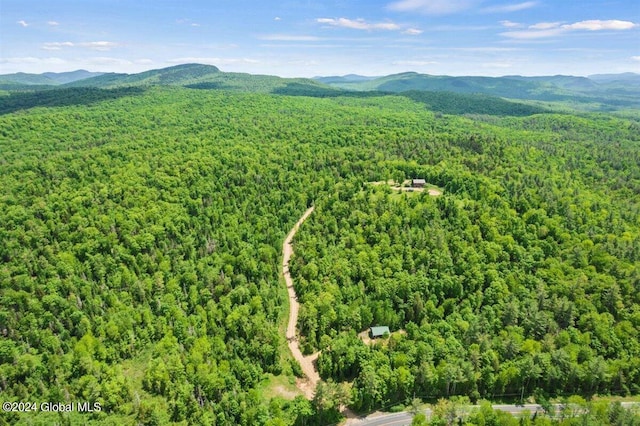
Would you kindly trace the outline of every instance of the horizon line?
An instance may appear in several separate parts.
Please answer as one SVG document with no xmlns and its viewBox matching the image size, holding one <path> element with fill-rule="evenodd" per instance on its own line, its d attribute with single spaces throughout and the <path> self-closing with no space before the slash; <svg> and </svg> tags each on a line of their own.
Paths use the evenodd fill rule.
<svg viewBox="0 0 640 426">
<path fill-rule="evenodd" d="M 640 75 L 639 73 L 632 71 L 587 74 L 585 75 L 564 74 L 560 73 L 552 74 L 531 74 L 533 75 L 519 74 L 489 75 L 484 74 L 431 74 L 412 70 L 408 70 L 394 73 L 379 75 L 367 75 L 350 72 L 339 74 L 315 75 L 311 77 L 300 76 L 288 77 L 276 74 L 260 73 L 252 73 L 240 71 L 225 71 L 216 65 L 196 62 L 185 62 L 179 64 L 171 65 L 164 67 L 154 67 L 135 72 L 97 71 L 92 71 L 85 68 L 78 68 L 65 71 L 45 71 L 38 73 L 19 71 L 0 74 L 0 77 L 10 75 L 21 74 L 32 75 L 59 74 L 83 71 L 92 73 L 134 75 L 152 71 L 158 71 L 188 65 L 208 66 L 217 68 L 220 72 L 229 73 L 272 76 L 282 78 L 303 78 L 312 79 L 335 77 L 346 77 L 351 76 L 364 77 L 373 79 L 404 74 L 411 74 L 424 75 L 438 77 L 472 77 L 495 78 L 522 77 L 555 77 L 562 76 L 566 77 L 587 78 L 591 76 L 606 75 L 622 75 L 627 74 Z"/>
</svg>

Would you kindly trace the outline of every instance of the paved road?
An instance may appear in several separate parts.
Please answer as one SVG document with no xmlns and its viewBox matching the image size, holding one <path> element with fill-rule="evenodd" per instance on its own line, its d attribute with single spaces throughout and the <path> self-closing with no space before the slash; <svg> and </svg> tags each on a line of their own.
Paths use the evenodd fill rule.
<svg viewBox="0 0 640 426">
<path fill-rule="evenodd" d="M 378 414 L 368 418 L 363 418 L 351 419 L 347 421 L 346 425 L 353 426 L 403 426 L 410 425 L 412 420 L 412 415 L 406 411 L 401 413 L 385 414 Z M 540 405 L 534 404 L 526 404 L 522 406 L 512 405 L 491 405 L 494 409 L 506 412 L 516 416 L 521 414 L 526 410 L 533 414 L 537 411 L 542 412 L 544 411 Z M 640 403 L 636 402 L 622 402 L 622 407 L 629 408 L 633 406 L 640 407 Z M 427 409 L 422 412 L 429 418 L 432 413 L 431 409 Z M 479 408 L 479 406 L 468 406 L 463 409 L 467 412 L 474 408 Z M 557 412 L 562 408 L 562 404 L 553 404 Z"/>
</svg>

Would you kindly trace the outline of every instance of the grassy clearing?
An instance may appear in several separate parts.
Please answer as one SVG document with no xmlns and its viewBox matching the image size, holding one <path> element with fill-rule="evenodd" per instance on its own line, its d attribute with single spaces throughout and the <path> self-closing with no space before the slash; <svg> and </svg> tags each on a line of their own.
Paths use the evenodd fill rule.
<svg viewBox="0 0 640 426">
<path fill-rule="evenodd" d="M 412 195 L 417 194 L 424 192 L 428 192 L 432 196 L 438 196 L 443 194 L 444 190 L 436 185 L 427 184 L 423 187 L 417 188 L 411 187 L 411 180 L 406 180 L 401 183 L 399 183 L 393 180 L 384 181 L 368 182 L 369 185 L 377 186 L 381 186 L 385 185 L 394 191 L 393 195 L 401 195 L 405 193 Z"/>
<path fill-rule="evenodd" d="M 286 375 L 282 374 L 278 376 L 267 374 L 265 378 L 258 387 L 258 390 L 265 401 L 268 401 L 275 397 L 281 397 L 288 400 L 294 399 L 297 396 L 302 394 L 296 385 L 295 378 L 293 375 Z"/>
</svg>

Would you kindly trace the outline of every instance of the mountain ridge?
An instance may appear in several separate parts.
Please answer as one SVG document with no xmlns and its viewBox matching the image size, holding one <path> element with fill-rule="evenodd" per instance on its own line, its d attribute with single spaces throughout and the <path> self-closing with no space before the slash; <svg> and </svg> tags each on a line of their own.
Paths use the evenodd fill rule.
<svg viewBox="0 0 640 426">
<path fill-rule="evenodd" d="M 410 71 L 378 77 L 371 77 L 354 74 L 335 76 L 307 78 L 286 78 L 275 76 L 221 71 L 217 66 L 192 63 L 188 63 L 131 74 L 119 73 L 94 73 L 84 70 L 61 73 L 28 74 L 22 73 L 0 75 L 0 89 L 10 90 L 35 90 L 51 88 L 93 88 L 108 89 L 126 87 L 143 87 L 156 85 L 169 86 L 180 86 L 195 89 L 225 90 L 319 97 L 335 96 L 350 92 L 368 92 L 382 94 L 413 92 L 446 92 L 467 95 L 479 94 L 515 100 L 523 100 L 535 102 L 559 102 L 589 110 L 611 110 L 640 107 L 640 74 L 631 73 L 615 74 L 601 74 L 588 77 L 564 75 L 542 76 L 505 75 L 500 77 L 429 75 Z"/>
<path fill-rule="evenodd" d="M 331 85 L 348 84 L 353 84 L 357 87 L 359 83 L 375 81 L 387 81 L 406 78 L 417 78 L 437 80 L 455 80 L 496 81 L 507 79 L 531 82 L 536 81 L 549 82 L 553 81 L 560 82 L 600 82 L 627 81 L 640 82 L 640 74 L 631 72 L 603 74 L 595 74 L 587 76 L 577 76 L 561 74 L 534 76 L 506 75 L 497 77 L 476 75 L 455 76 L 431 74 L 423 74 L 413 71 L 407 71 L 381 76 L 366 76 L 352 73 L 343 75 L 321 76 L 315 76 L 311 78 L 296 77 L 292 79 L 312 80 Z M 141 80 L 160 74 L 175 74 L 184 72 L 194 75 L 193 70 L 206 70 L 206 73 L 215 73 L 247 75 L 269 77 L 285 79 L 286 78 L 273 75 L 223 72 L 217 66 L 194 63 L 186 63 L 168 67 L 149 70 L 137 73 L 92 72 L 82 69 L 65 72 L 46 72 L 38 74 L 21 72 L 5 74 L 0 74 L 0 82 L 9 82 L 26 85 L 66 85 L 86 80 L 99 81 L 94 78 L 104 76 L 130 79 L 134 81 Z"/>
<path fill-rule="evenodd" d="M 74 82 L 65 87 L 73 87 L 118 88 L 116 87 L 161 85 L 168 86 L 181 86 L 194 89 L 213 89 L 252 92 L 273 92 L 279 89 L 283 89 L 290 85 L 299 85 L 309 90 L 320 89 L 337 90 L 310 79 L 302 78 L 286 78 L 275 76 L 221 71 L 217 66 L 190 63 L 177 65 L 165 68 L 150 70 L 141 73 L 131 74 L 119 74 L 113 73 Z"/>
<path fill-rule="evenodd" d="M 574 104 L 581 104 L 588 109 L 603 109 L 636 108 L 640 107 L 640 75 L 632 73 L 605 75 L 596 75 L 594 79 L 588 77 L 564 75 L 544 76 L 528 76 L 510 75 L 498 77 L 476 76 L 454 76 L 422 74 L 414 72 L 404 72 L 366 80 L 352 81 L 335 79 L 325 82 L 328 86 L 353 91 L 381 91 L 395 93 L 414 91 L 450 92 L 464 94 L 478 93 L 511 99 L 545 102 L 562 102 Z"/>
<path fill-rule="evenodd" d="M 105 74 L 101 72 L 90 72 L 83 69 L 66 72 L 47 72 L 39 74 L 34 74 L 21 72 L 9 74 L 0 75 L 0 84 L 6 84 L 31 85 L 46 85 L 57 86 L 85 79 L 99 76 Z"/>
</svg>

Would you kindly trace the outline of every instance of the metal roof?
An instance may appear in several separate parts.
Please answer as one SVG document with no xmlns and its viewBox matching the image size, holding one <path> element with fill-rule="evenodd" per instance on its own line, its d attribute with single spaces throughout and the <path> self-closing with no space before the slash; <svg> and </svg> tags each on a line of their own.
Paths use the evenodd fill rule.
<svg viewBox="0 0 640 426">
<path fill-rule="evenodd" d="M 372 337 L 377 337 L 382 336 L 386 333 L 390 333 L 390 330 L 388 326 L 375 326 L 370 328 Z"/>
</svg>

